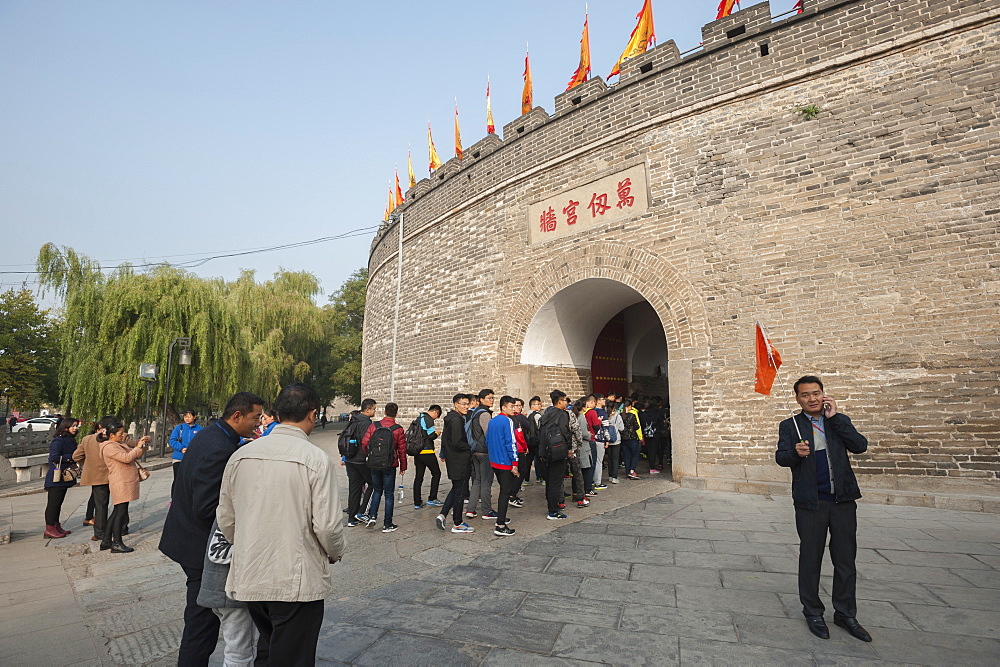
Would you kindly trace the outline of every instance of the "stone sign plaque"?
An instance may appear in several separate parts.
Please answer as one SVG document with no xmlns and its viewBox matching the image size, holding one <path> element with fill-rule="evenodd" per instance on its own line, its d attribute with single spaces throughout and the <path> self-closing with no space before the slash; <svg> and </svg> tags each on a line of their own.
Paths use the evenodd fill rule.
<svg viewBox="0 0 1000 667">
<path fill-rule="evenodd" d="M 645 213 L 649 207 L 646 170 L 643 163 L 530 205 L 528 209 L 528 234 L 529 244 L 535 244 L 567 236 L 606 223 L 625 219 Z"/>
</svg>

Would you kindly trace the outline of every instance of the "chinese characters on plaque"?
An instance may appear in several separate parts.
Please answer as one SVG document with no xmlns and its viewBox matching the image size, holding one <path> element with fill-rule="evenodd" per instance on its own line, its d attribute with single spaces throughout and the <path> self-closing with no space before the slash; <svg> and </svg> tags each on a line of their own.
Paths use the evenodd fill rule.
<svg viewBox="0 0 1000 667">
<path fill-rule="evenodd" d="M 529 243 L 533 244 L 572 234 L 586 228 L 631 217 L 646 212 L 648 205 L 645 166 L 641 164 L 618 173 L 607 176 L 588 184 L 572 189 L 529 206 Z"/>
</svg>

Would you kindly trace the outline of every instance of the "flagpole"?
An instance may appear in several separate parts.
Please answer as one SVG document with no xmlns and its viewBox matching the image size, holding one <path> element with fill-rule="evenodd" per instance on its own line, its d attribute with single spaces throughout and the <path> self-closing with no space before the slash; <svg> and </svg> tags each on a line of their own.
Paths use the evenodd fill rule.
<svg viewBox="0 0 1000 667">
<path fill-rule="evenodd" d="M 397 255 L 397 275 L 396 298 L 393 332 L 392 357 L 392 368 L 390 384 L 390 401 L 395 401 L 395 394 L 398 332 L 400 309 L 402 269 L 403 233 L 403 215 L 401 211 L 397 218 L 397 234 L 398 238 Z"/>
<path fill-rule="evenodd" d="M 771 349 L 770 337 L 765 327 L 758 321 L 756 323 L 764 333 L 768 357 L 771 364 L 775 369 L 777 379 L 778 374 L 780 374 L 780 366 L 775 363 Z M 796 419 L 795 420 L 796 415 L 791 408 L 787 400 L 787 395 L 785 395 L 783 399 L 786 408 L 791 415 L 793 423 L 800 442 L 804 441 Z"/>
</svg>

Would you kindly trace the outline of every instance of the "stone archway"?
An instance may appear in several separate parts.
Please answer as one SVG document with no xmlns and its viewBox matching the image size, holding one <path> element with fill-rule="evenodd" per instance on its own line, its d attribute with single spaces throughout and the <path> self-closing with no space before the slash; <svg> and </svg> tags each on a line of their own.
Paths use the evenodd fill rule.
<svg viewBox="0 0 1000 667">
<path fill-rule="evenodd" d="M 552 369 L 579 369 L 589 365 L 595 339 L 609 319 L 628 307 L 646 302 L 659 321 L 667 349 L 667 380 L 669 387 L 674 448 L 674 478 L 698 474 L 694 422 L 693 361 L 708 357 L 710 341 L 707 315 L 699 295 L 666 261 L 644 250 L 623 244 L 604 243 L 600 256 L 582 248 L 558 255 L 560 260 L 546 263 L 527 281 L 515 300 L 500 335 L 499 368 L 509 386 L 519 388 L 523 393 L 549 391 L 543 385 L 552 381 Z"/>
</svg>

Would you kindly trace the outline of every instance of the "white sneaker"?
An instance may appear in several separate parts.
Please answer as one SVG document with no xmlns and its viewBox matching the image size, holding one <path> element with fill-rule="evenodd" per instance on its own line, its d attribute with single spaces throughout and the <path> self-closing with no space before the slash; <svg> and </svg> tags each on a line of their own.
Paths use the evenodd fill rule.
<svg viewBox="0 0 1000 667">
<path fill-rule="evenodd" d="M 463 522 L 463 523 L 453 527 L 451 530 L 452 533 L 474 533 L 474 528 Z"/>
<path fill-rule="evenodd" d="M 611 478 L 610 481 L 613 484 L 618 484 L 619 482 L 618 478 Z"/>
</svg>

